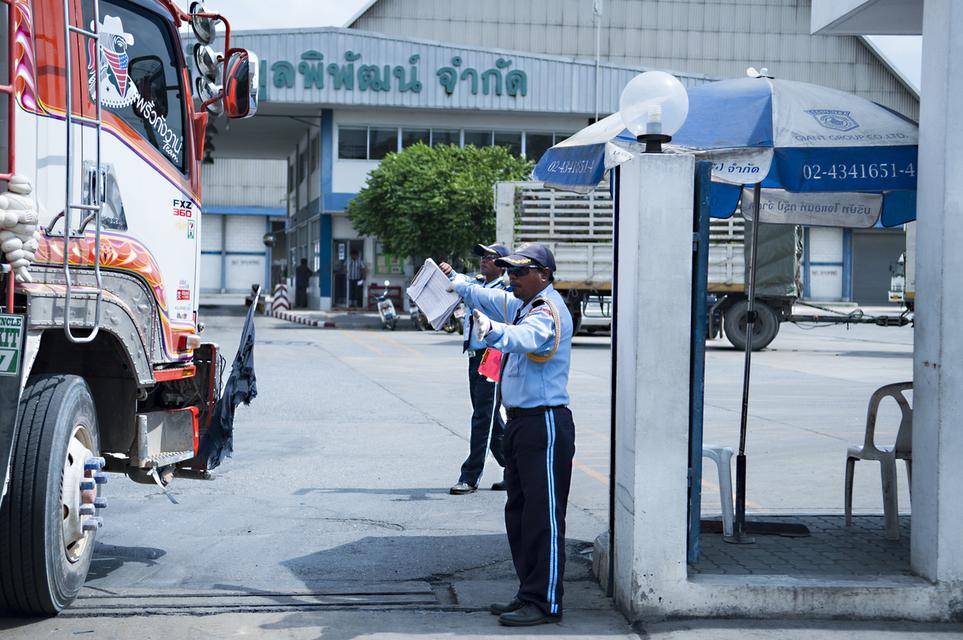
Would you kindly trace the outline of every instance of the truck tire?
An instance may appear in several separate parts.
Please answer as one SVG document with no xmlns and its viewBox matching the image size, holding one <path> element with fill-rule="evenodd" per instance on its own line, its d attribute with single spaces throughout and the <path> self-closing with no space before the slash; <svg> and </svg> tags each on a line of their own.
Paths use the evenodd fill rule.
<svg viewBox="0 0 963 640">
<path fill-rule="evenodd" d="M 74 600 L 86 579 L 93 551 L 96 531 L 84 531 L 79 522 L 80 482 L 87 457 L 100 451 L 95 406 L 89 389 L 83 378 L 73 375 L 41 375 L 29 378 L 23 393 L 18 431 L 12 454 L 10 484 L 0 512 L 0 608 L 20 615 L 47 616 L 57 614 Z"/>
<path fill-rule="evenodd" d="M 756 301 L 756 319 L 753 328 L 752 351 L 758 351 L 769 345 L 779 332 L 779 320 L 774 310 L 767 303 Z M 748 305 L 748 301 L 740 300 L 726 309 L 724 313 L 724 327 L 725 335 L 729 342 L 738 350 L 745 351 L 747 338 L 746 332 L 747 326 L 746 322 Z"/>
</svg>

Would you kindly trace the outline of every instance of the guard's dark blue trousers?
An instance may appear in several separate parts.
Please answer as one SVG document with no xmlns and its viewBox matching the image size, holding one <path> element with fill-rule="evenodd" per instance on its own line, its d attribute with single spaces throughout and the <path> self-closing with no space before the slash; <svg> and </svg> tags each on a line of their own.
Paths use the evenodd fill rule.
<svg viewBox="0 0 963 640">
<path fill-rule="evenodd" d="M 505 442 L 507 497 L 505 512 L 507 534 L 514 564 L 519 580 L 518 599 L 534 605 L 547 614 L 561 615 L 565 558 L 565 520 L 575 446 L 574 425 L 571 413 L 567 408 L 556 408 L 510 418 L 506 426 Z"/>
<path fill-rule="evenodd" d="M 483 471 L 487 450 L 490 449 L 496 461 L 501 467 L 505 466 L 503 451 L 504 422 L 495 406 L 496 385 L 477 372 L 485 350 L 481 350 L 469 358 L 468 373 L 470 393 L 473 410 L 471 421 L 470 446 L 469 454 L 461 468 L 459 482 L 464 482 L 477 487 Z"/>
</svg>

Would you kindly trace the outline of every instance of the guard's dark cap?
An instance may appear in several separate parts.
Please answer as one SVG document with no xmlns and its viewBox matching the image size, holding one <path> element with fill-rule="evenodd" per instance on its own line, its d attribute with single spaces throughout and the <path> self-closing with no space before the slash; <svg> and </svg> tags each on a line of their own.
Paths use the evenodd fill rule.
<svg viewBox="0 0 963 640">
<path fill-rule="evenodd" d="M 478 256 L 485 257 L 502 257 L 507 256 L 512 252 L 503 244 L 496 243 L 491 245 L 487 245 L 477 244 L 473 249 L 473 253 Z"/>
<path fill-rule="evenodd" d="M 547 268 L 554 273 L 556 269 L 555 259 L 551 251 L 543 245 L 535 243 L 529 243 L 521 246 L 509 255 L 496 260 L 495 264 L 502 267 L 533 266 Z"/>
</svg>

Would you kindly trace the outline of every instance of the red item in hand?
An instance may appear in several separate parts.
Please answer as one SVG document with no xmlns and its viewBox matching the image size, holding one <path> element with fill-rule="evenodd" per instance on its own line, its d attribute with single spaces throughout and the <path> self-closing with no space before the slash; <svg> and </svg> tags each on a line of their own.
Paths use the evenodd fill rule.
<svg viewBox="0 0 963 640">
<path fill-rule="evenodd" d="M 500 378 L 503 353 L 493 348 L 487 348 L 484 353 L 478 369 L 479 374 L 495 382 L 499 382 Z"/>
</svg>

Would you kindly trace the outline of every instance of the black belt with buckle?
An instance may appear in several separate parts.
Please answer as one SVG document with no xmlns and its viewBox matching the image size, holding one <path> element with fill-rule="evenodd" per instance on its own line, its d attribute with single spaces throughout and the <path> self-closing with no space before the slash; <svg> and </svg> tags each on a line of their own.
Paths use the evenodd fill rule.
<svg viewBox="0 0 963 640">
<path fill-rule="evenodd" d="M 506 408 L 507 415 L 509 419 L 513 419 L 525 416 L 531 416 L 544 414 L 547 411 L 566 408 L 566 405 L 557 405 L 555 406 L 542 406 L 527 408 Z"/>
</svg>

